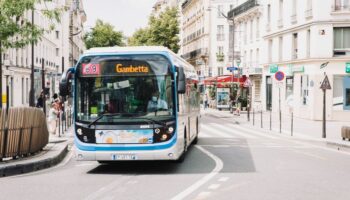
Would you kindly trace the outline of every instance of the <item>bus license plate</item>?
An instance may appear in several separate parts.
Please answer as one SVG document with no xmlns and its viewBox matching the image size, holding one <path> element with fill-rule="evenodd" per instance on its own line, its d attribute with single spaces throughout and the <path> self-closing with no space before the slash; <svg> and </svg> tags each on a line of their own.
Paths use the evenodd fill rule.
<svg viewBox="0 0 350 200">
<path fill-rule="evenodd" d="M 113 154 L 111 157 L 112 160 L 137 160 L 137 156 L 133 154 Z"/>
</svg>

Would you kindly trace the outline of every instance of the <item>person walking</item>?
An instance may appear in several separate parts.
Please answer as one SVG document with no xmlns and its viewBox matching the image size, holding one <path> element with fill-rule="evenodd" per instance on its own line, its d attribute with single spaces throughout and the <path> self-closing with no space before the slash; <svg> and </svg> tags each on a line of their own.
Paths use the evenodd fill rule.
<svg viewBox="0 0 350 200">
<path fill-rule="evenodd" d="M 208 106 L 208 94 L 205 94 L 204 101 L 204 108 L 205 110 Z"/>
<path fill-rule="evenodd" d="M 54 135 L 56 134 L 57 118 L 58 120 L 59 110 L 58 105 L 57 103 L 53 103 L 52 102 L 51 107 L 49 111 L 48 121 L 49 127 L 49 133 L 53 134 Z"/>
<path fill-rule="evenodd" d="M 236 102 L 235 100 L 236 104 L 236 108 L 235 115 L 240 116 L 241 102 L 241 97 L 239 93 L 236 98 Z"/>
<path fill-rule="evenodd" d="M 36 107 L 39 108 L 43 108 L 44 102 L 44 93 L 43 90 L 40 94 L 39 98 L 37 100 Z"/>
</svg>

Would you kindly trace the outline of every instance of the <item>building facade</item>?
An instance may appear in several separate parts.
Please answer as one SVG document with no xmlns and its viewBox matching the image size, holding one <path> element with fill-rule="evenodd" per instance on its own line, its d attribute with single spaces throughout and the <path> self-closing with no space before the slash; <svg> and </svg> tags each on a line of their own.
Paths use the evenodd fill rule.
<svg viewBox="0 0 350 200">
<path fill-rule="evenodd" d="M 230 35 L 230 26 L 232 30 L 232 26 L 227 16 L 227 12 L 234 7 L 234 3 L 230 0 L 187 0 L 182 3 L 181 10 L 182 15 L 181 30 L 181 51 L 183 58 L 195 66 L 197 72 L 201 79 L 231 73 L 227 69 L 232 63 L 232 57 L 230 51 L 230 45 L 229 41 Z"/>
<path fill-rule="evenodd" d="M 262 56 L 263 60 L 261 61 L 264 67 L 263 74 L 263 105 L 264 109 L 276 111 L 281 109 L 283 113 L 293 112 L 298 117 L 315 120 L 321 120 L 323 115 L 322 111 L 323 105 L 323 91 L 320 87 L 326 75 L 328 76 L 332 89 L 326 91 L 326 111 L 328 120 L 350 120 L 350 24 L 349 20 L 350 12 L 349 0 L 325 0 L 321 1 L 313 0 L 264 0 L 264 9 L 265 33 L 263 37 L 264 41 Z M 285 75 L 284 81 L 277 81 L 274 77 L 276 71 L 282 71 Z M 280 100 L 281 106 L 278 105 Z"/>
<path fill-rule="evenodd" d="M 263 66 L 261 62 L 264 41 L 262 36 L 264 35 L 263 16 L 264 16 L 263 5 L 257 0 L 243 0 L 245 1 L 240 1 L 238 6 L 237 6 L 229 12 L 229 16 L 234 22 L 234 31 L 235 35 L 234 39 L 235 53 L 235 58 L 236 62 L 235 67 L 239 63 L 239 71 L 240 75 L 249 77 L 251 85 L 246 85 L 246 90 L 243 92 L 249 92 L 251 99 L 250 99 L 252 108 L 256 110 L 261 109 L 262 101 L 261 95 L 262 89 L 262 78 Z M 232 43 L 232 38 L 230 38 L 230 43 Z M 248 96 L 246 93 L 244 96 Z"/>
<path fill-rule="evenodd" d="M 44 71 L 45 83 L 44 83 L 46 90 L 49 90 L 51 97 L 53 93 L 58 93 L 58 83 L 63 70 L 72 65 L 69 61 L 69 56 L 73 51 L 76 56 L 76 59 L 84 48 L 82 41 L 82 35 L 79 35 L 79 39 L 75 39 L 75 43 L 78 43 L 79 49 L 73 49 L 69 48 L 70 44 L 70 26 L 69 22 L 70 12 L 74 11 L 73 5 L 79 4 L 82 10 L 82 2 L 77 0 L 57 0 L 44 5 L 53 8 L 66 8 L 61 15 L 61 22 L 56 24 L 54 29 L 50 32 L 45 32 L 40 41 L 34 45 L 34 82 L 35 98 L 37 98 L 42 90 L 42 74 Z M 31 78 L 32 54 L 31 45 L 28 45 L 21 49 L 9 49 L 3 52 L 3 64 L 2 68 L 3 72 L 2 83 L 2 103 L 3 107 L 6 107 L 6 95 L 9 99 L 9 106 L 29 106 L 29 97 Z M 39 11 L 34 11 L 34 23 L 39 26 L 48 30 L 50 25 L 52 22 L 48 19 Z M 27 19 L 32 20 L 32 12 L 28 12 L 23 16 Z M 84 21 L 85 13 L 79 13 L 82 19 L 79 23 L 82 25 Z M 9 93 L 7 94 L 6 89 L 7 85 L 9 88 Z M 40 10 L 41 5 L 37 5 L 37 10 Z"/>
</svg>

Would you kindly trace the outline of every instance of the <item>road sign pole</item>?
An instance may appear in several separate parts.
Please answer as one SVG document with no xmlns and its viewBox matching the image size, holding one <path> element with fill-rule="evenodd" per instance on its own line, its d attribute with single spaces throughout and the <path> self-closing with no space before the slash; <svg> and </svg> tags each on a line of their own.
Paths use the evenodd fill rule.
<svg viewBox="0 0 350 200">
<path fill-rule="evenodd" d="M 323 89 L 323 119 L 322 134 L 322 138 L 326 138 L 326 91 L 327 90 Z"/>
</svg>

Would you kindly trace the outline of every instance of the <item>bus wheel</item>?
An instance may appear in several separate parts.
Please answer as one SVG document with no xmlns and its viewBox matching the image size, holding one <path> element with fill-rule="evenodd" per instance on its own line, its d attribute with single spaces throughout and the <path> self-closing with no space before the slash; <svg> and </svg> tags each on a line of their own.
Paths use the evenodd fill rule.
<svg viewBox="0 0 350 200">
<path fill-rule="evenodd" d="M 184 150 L 182 154 L 176 161 L 176 163 L 181 163 L 185 160 L 185 156 L 187 151 L 187 138 L 186 133 L 186 129 L 185 127 L 184 136 Z"/>
<path fill-rule="evenodd" d="M 194 145 L 198 143 L 198 138 L 199 130 L 198 123 L 198 119 L 197 117 L 196 124 L 196 136 L 193 141 L 192 144 L 194 144 Z"/>
</svg>

